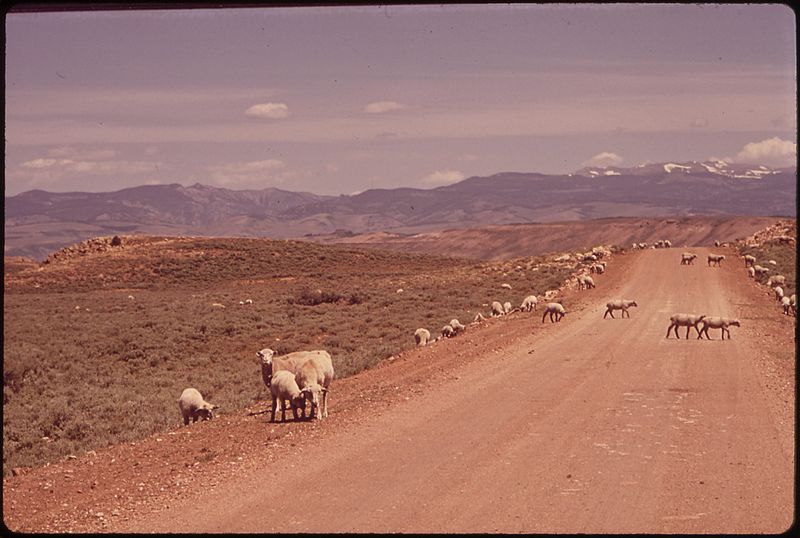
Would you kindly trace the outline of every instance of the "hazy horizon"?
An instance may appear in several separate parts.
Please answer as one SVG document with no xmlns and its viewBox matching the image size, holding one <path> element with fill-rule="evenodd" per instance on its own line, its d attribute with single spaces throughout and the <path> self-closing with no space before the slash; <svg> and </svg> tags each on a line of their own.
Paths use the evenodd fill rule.
<svg viewBox="0 0 800 538">
<path fill-rule="evenodd" d="M 793 11 L 785 4 L 510 5 L 360 6 L 28 13 L 6 13 L 6 123 L 5 196 L 29 190 L 106 192 L 146 184 L 201 184 L 234 189 L 277 188 L 321 194 L 348 194 L 372 188 L 433 187 L 506 171 L 568 174 L 588 164 L 630 166 L 650 162 L 720 159 L 786 167 L 796 163 L 796 31 Z"/>
</svg>

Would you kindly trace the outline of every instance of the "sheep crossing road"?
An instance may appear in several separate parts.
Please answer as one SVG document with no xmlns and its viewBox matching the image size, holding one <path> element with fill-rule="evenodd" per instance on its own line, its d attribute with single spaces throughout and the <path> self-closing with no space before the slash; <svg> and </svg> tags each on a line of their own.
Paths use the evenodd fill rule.
<svg viewBox="0 0 800 538">
<path fill-rule="evenodd" d="M 106 530 L 156 532 L 273 532 L 684 533 L 780 533 L 792 524 L 794 480 L 791 423 L 780 428 L 776 415 L 777 396 L 763 387 L 755 357 L 761 352 L 747 308 L 748 278 L 723 265 L 718 271 L 699 263 L 676 270 L 675 249 L 637 251 L 613 263 L 592 296 L 580 293 L 565 299 L 570 314 L 560 323 L 542 324 L 535 313 L 502 318 L 477 330 L 506 332 L 508 345 L 503 350 L 482 349 L 477 340 L 463 351 L 476 357 L 441 383 L 388 408 L 364 406 L 358 422 L 344 424 L 301 451 L 288 445 L 274 465 L 171 502 L 169 507 Z M 664 329 L 674 312 L 695 312 L 742 319 L 733 339 L 664 338 Z M 601 319 L 607 302 L 618 297 L 636 297 L 639 306 L 633 316 L 615 321 Z"/>
</svg>

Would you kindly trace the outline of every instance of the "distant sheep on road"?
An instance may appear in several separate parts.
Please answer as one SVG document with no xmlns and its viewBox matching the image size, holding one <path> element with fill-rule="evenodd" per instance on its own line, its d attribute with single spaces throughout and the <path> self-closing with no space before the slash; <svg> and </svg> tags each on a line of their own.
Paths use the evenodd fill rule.
<svg viewBox="0 0 800 538">
<path fill-rule="evenodd" d="M 566 313 L 565 309 L 561 303 L 555 302 L 550 302 L 545 305 L 545 307 L 542 319 L 542 323 L 544 323 L 545 317 L 549 314 L 551 323 L 554 322 L 554 316 L 555 318 L 555 322 L 560 322 L 561 319 Z"/>
<path fill-rule="evenodd" d="M 622 317 L 624 318 L 626 313 L 630 319 L 630 314 L 627 310 L 631 307 L 639 307 L 635 300 L 627 300 L 621 299 L 617 300 L 611 301 L 606 304 L 607 309 L 603 317 L 606 318 L 606 316 L 610 314 L 612 318 L 614 318 L 613 313 L 614 310 L 622 310 Z"/>
<path fill-rule="evenodd" d="M 673 328 L 677 338 L 680 339 L 678 332 L 678 327 L 685 326 L 686 328 L 686 340 L 689 336 L 690 328 L 694 327 L 699 336 L 700 333 L 697 325 L 705 318 L 705 315 L 698 315 L 692 314 L 678 313 L 672 315 L 670 318 L 671 323 L 667 331 L 666 338 L 669 338 L 670 333 Z"/>
<path fill-rule="evenodd" d="M 679 262 L 683 265 L 692 265 L 695 258 L 696 260 L 697 256 L 697 255 L 692 253 L 684 252 L 683 254 L 682 252 L 681 262 Z"/>
<path fill-rule="evenodd" d="M 708 333 L 708 328 L 721 328 L 722 340 L 724 340 L 725 333 L 727 332 L 729 341 L 731 337 L 728 327 L 733 326 L 740 327 L 740 322 L 738 319 L 717 317 L 707 317 L 701 321 L 701 328 L 699 332 L 698 339 L 702 339 L 703 334 L 705 334 L 706 338 L 710 340 Z"/>
<path fill-rule="evenodd" d="M 725 259 L 725 255 L 709 254 L 707 257 L 707 262 L 708 266 L 720 266 L 721 262 L 721 261 Z"/>
</svg>

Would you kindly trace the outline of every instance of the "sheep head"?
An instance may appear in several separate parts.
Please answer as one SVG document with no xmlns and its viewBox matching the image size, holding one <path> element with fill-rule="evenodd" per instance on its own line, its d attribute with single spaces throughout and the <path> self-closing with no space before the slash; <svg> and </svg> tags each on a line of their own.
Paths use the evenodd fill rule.
<svg viewBox="0 0 800 538">
<path fill-rule="evenodd" d="M 311 416 L 315 416 L 321 402 L 321 395 L 328 391 L 317 383 L 313 383 L 305 387 L 301 390 L 300 397 L 303 401 L 303 406 L 306 400 L 311 401 Z"/>
<path fill-rule="evenodd" d="M 271 386 L 272 370 L 272 359 L 274 355 L 274 350 L 267 348 L 265 348 L 257 352 L 258 357 L 262 372 L 262 377 L 266 386 L 269 388 Z"/>
<path fill-rule="evenodd" d="M 734 320 L 730 320 L 729 325 L 740 327 L 740 321 L 737 319 L 732 319 Z"/>
</svg>

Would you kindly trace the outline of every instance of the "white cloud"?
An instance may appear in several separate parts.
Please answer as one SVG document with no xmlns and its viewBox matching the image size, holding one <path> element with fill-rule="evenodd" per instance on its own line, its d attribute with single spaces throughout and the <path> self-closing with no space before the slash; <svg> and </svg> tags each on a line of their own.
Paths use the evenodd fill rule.
<svg viewBox="0 0 800 538">
<path fill-rule="evenodd" d="M 48 157 L 46 158 L 37 158 L 20 163 L 14 173 L 15 180 L 31 188 L 38 188 L 47 187 L 72 180 L 79 180 L 84 179 L 88 176 L 103 176 L 107 177 L 132 176 L 147 174 L 157 174 L 164 163 L 151 161 L 103 160 L 98 161 Z M 66 152 L 55 151 L 56 154 Z"/>
<path fill-rule="evenodd" d="M 377 114 L 403 109 L 407 106 L 393 101 L 380 101 L 371 103 L 365 106 L 364 111 L 373 114 Z"/>
<path fill-rule="evenodd" d="M 97 160 L 107 160 L 112 159 L 118 155 L 117 151 L 109 149 L 103 149 L 97 148 L 93 149 L 85 148 L 79 148 L 71 146 L 63 146 L 50 149 L 47 153 L 51 157 L 58 157 L 76 160 L 94 161 Z"/>
<path fill-rule="evenodd" d="M 252 106 L 245 111 L 245 114 L 249 116 L 268 119 L 279 119 L 288 117 L 289 113 L 288 106 L 282 103 L 273 103 L 269 103 L 257 104 Z"/>
<path fill-rule="evenodd" d="M 219 165 L 209 167 L 210 175 L 215 184 L 226 187 L 235 187 L 264 188 L 277 183 L 282 183 L 286 178 L 285 163 L 275 158 L 257 161 Z"/>
<path fill-rule="evenodd" d="M 788 166 L 796 163 L 797 143 L 774 137 L 758 142 L 747 143 L 737 154 L 732 160 L 736 162 L 752 164 L 761 164 L 777 166 Z"/>
<path fill-rule="evenodd" d="M 462 172 L 454 170 L 438 170 L 420 180 L 424 183 L 440 185 L 444 185 L 454 183 L 462 180 L 466 177 Z"/>
<path fill-rule="evenodd" d="M 599 167 L 618 166 L 623 162 L 623 158 L 616 154 L 611 152 L 601 152 L 583 163 L 583 166 L 595 166 Z"/>
</svg>

